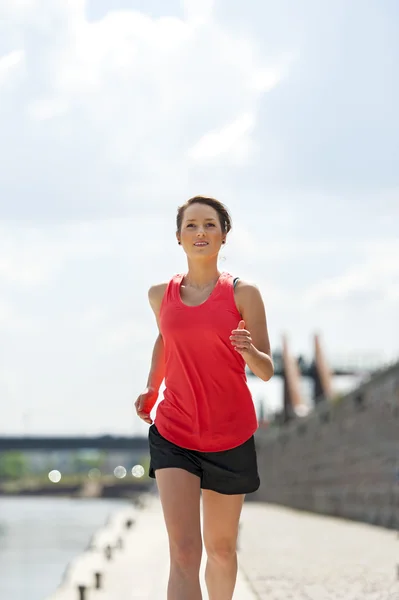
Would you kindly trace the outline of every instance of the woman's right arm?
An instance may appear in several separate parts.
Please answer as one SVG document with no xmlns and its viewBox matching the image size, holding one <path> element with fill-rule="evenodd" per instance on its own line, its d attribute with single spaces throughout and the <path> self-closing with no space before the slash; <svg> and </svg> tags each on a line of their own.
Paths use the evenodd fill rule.
<svg viewBox="0 0 399 600">
<path fill-rule="evenodd" d="M 165 371 L 164 366 L 164 347 L 163 338 L 160 332 L 157 337 L 153 348 L 151 364 L 149 375 L 148 377 L 146 389 L 152 389 L 158 393 L 163 380 L 164 380 Z"/>
<path fill-rule="evenodd" d="M 151 365 L 146 388 L 142 394 L 138 398 L 135 403 L 136 411 L 139 417 L 149 424 L 152 424 L 150 413 L 156 402 L 158 397 L 160 387 L 164 379 L 165 375 L 164 344 L 162 334 L 160 330 L 159 315 L 162 301 L 167 285 L 165 283 L 153 286 L 149 290 L 148 295 L 149 301 L 157 322 L 159 333 L 156 339 L 153 350 L 152 355 Z"/>
<path fill-rule="evenodd" d="M 156 319 L 159 333 L 155 342 L 153 351 L 150 371 L 147 383 L 147 388 L 152 388 L 158 392 L 165 375 L 164 356 L 164 346 L 162 334 L 160 328 L 159 314 L 161 305 L 167 284 L 163 283 L 151 287 L 148 292 L 148 298 Z"/>
</svg>

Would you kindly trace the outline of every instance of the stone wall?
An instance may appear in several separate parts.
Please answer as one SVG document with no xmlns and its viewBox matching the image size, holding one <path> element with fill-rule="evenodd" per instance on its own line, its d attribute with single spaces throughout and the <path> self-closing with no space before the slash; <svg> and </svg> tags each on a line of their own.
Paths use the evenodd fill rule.
<svg viewBox="0 0 399 600">
<path fill-rule="evenodd" d="M 259 430 L 256 436 L 261 487 L 250 499 L 280 504 L 309 511 L 339 516 L 399 529 L 399 363 L 378 373 L 356 390 L 338 401 L 321 403 L 309 416 L 292 422 L 280 429 Z"/>
</svg>

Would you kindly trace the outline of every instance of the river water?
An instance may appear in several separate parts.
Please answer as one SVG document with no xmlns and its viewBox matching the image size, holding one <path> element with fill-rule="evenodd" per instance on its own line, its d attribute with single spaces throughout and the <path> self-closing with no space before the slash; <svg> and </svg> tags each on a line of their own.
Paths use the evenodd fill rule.
<svg viewBox="0 0 399 600">
<path fill-rule="evenodd" d="M 127 500 L 89 499 L 77 499 L 46 497 L 2 497 L 0 501 L 0 600 L 45 600 L 58 586 L 69 561 L 84 550 L 92 534 L 105 523 L 109 515 L 127 504 Z"/>
</svg>

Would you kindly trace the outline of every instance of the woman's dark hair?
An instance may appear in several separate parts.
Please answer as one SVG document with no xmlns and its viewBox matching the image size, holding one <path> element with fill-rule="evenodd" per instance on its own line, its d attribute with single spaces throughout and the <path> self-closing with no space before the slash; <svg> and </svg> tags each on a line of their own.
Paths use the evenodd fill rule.
<svg viewBox="0 0 399 600">
<path fill-rule="evenodd" d="M 177 232 L 180 233 L 185 210 L 193 204 L 205 204 L 215 209 L 218 214 L 221 227 L 223 233 L 226 234 L 232 229 L 232 219 L 226 206 L 219 201 L 213 198 L 201 196 L 195 196 L 187 201 L 187 202 L 178 208 L 176 222 Z"/>
</svg>

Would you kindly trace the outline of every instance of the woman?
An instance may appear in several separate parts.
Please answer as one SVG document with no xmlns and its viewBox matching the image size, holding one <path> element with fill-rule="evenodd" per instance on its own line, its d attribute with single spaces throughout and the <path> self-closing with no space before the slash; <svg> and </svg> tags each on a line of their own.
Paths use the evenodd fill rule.
<svg viewBox="0 0 399 600">
<path fill-rule="evenodd" d="M 200 515 L 200 498 L 202 489 L 203 525 L 203 538 L 207 556 L 205 578 L 210 600 L 232 600 L 237 572 L 236 546 L 239 521 L 245 494 L 255 491 L 260 485 L 253 437 L 258 425 L 253 402 L 246 380 L 245 364 L 265 382 L 271 378 L 273 370 L 264 304 L 257 287 L 219 271 L 217 265 L 219 251 L 231 228 L 231 219 L 226 207 L 215 199 L 199 196 L 191 199 L 177 210 L 177 240 L 187 255 L 188 269 L 186 275 L 177 275 L 168 283 L 152 286 L 149 291 L 149 300 L 157 321 L 159 334 L 155 343 L 147 386 L 135 403 L 137 415 L 149 424 L 150 476 L 156 478 L 169 539 L 170 553 L 170 571 L 167 600 L 198 600 L 202 598 L 199 580 L 202 546 Z M 150 415 L 165 377 L 164 397 L 158 406 L 154 425 Z"/>
</svg>

